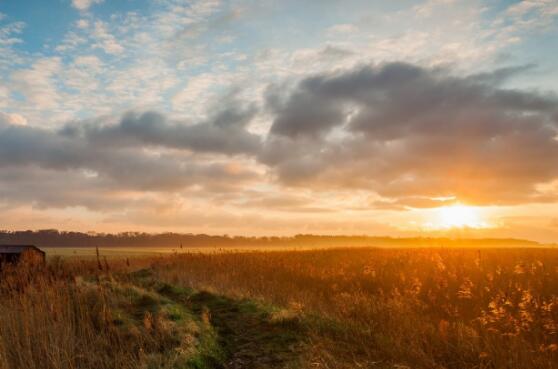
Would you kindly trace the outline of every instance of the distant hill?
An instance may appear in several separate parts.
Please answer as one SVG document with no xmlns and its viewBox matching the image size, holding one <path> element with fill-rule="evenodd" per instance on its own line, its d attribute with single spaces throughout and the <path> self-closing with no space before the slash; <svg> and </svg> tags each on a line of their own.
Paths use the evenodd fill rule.
<svg viewBox="0 0 558 369">
<path fill-rule="evenodd" d="M 354 247 L 361 246 L 384 247 L 534 247 L 542 245 L 537 242 L 517 239 L 463 239 L 441 238 L 404 238 L 360 236 L 300 235 L 289 237 L 253 237 L 198 234 L 163 233 L 154 234 L 135 232 L 127 232 L 115 234 L 95 233 L 67 232 L 55 230 L 43 230 L 29 231 L 0 231 L 0 244 L 32 244 L 43 247 L 174 247 L 207 247 L 286 246 L 293 247 L 297 246 L 320 247 Z"/>
</svg>

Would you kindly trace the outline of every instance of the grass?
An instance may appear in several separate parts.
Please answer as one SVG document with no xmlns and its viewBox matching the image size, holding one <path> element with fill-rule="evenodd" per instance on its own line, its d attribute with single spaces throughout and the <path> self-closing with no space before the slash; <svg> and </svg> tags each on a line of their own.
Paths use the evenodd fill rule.
<svg viewBox="0 0 558 369">
<path fill-rule="evenodd" d="M 154 289 L 159 293 L 171 299 L 180 303 L 203 321 L 212 326 L 217 334 L 217 341 L 222 361 L 220 365 L 229 368 L 268 368 L 289 367 L 296 364 L 303 349 L 305 337 L 304 328 L 298 317 L 286 314 L 280 315 L 284 310 L 276 307 L 259 303 L 246 299 L 235 299 L 205 291 L 198 291 L 166 283 L 162 283 L 148 270 L 142 270 L 134 274 L 138 284 Z"/>
<path fill-rule="evenodd" d="M 348 250 L 338 250 L 265 253 L 261 252 L 183 255 L 159 261 L 153 265 L 155 279 L 190 288 L 207 290 L 239 299 L 243 298 L 283 307 L 302 316 L 310 344 L 306 354 L 306 367 L 339 368 L 408 366 L 414 368 L 556 368 L 558 361 L 558 251 L 550 249 L 450 249 L 358 249 Z"/>
<path fill-rule="evenodd" d="M 92 260 L 51 258 L 47 266 L 3 271 L 0 286 L 0 369 L 109 368 L 200 368 L 404 368 L 553 369 L 558 367 L 558 250 L 546 249 L 452 249 L 340 249 L 334 250 L 185 254 L 124 259 Z"/>
<path fill-rule="evenodd" d="M 39 271 L 34 269 L 33 273 L 23 270 L 4 271 L 0 307 L 0 369 L 30 368 L 52 369 L 65 368 L 212 368 L 222 355 L 216 342 L 216 335 L 213 329 L 181 304 L 160 294 L 156 291 L 115 278 L 111 275 L 90 275 L 85 269 L 82 275 L 74 275 L 71 270 L 46 268 Z"/>
<path fill-rule="evenodd" d="M 292 245 L 283 246 L 279 245 L 268 245 L 266 246 L 254 246 L 232 247 L 213 246 L 193 247 L 184 247 L 186 248 L 161 246 L 147 247 L 145 246 L 136 248 L 130 247 L 100 247 L 99 249 L 102 255 L 110 260 L 119 259 L 127 257 L 152 257 L 194 253 L 203 253 L 207 254 L 211 253 L 234 252 L 265 251 L 307 250 L 318 249 L 324 249 L 319 246 L 308 245 L 310 246 Z M 96 247 L 42 247 L 49 258 L 56 257 L 91 259 L 96 257 Z"/>
</svg>

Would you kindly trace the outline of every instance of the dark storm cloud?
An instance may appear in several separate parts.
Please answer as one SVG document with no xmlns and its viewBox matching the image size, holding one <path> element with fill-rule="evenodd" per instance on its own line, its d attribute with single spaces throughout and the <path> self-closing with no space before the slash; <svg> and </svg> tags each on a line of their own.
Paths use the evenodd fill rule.
<svg viewBox="0 0 558 369">
<path fill-rule="evenodd" d="M 401 203 L 410 198 L 409 205 L 421 204 L 420 198 L 455 196 L 462 200 L 479 203 L 513 203 L 527 201 L 553 201 L 554 197 L 536 192 L 535 185 L 558 177 L 558 150 L 557 96 L 502 87 L 506 80 L 528 68 L 508 68 L 488 73 L 459 77 L 442 68 L 426 68 L 404 63 L 391 63 L 380 66 L 368 66 L 309 77 L 301 81 L 286 97 L 279 91 L 268 91 L 268 105 L 275 116 L 260 160 L 274 168 L 280 180 L 291 185 L 337 187 L 364 187 Z"/>
</svg>

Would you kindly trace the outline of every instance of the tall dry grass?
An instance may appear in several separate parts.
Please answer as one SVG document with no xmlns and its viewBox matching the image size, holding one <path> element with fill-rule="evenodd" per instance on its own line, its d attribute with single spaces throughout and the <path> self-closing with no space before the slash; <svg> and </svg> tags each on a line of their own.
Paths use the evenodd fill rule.
<svg viewBox="0 0 558 369">
<path fill-rule="evenodd" d="M 0 369 L 107 369 L 174 368 L 173 362 L 186 362 L 188 358 L 181 358 L 193 347 L 182 338 L 190 339 L 191 335 L 161 314 L 152 314 L 148 309 L 159 302 L 134 286 L 129 286 L 113 277 L 111 267 L 123 274 L 128 268 L 124 261 L 105 263 L 79 261 L 67 262 L 56 259 L 45 265 L 30 265 L 4 266 L 0 276 Z"/>
<path fill-rule="evenodd" d="M 61 265 L 28 268 L 20 265 L 17 269 L 4 266 L 0 288 L 0 368 L 5 369 L 23 368 L 34 369 L 89 368 L 135 368 L 138 361 L 138 342 L 132 342 L 112 325 L 106 291 L 100 285 L 96 288 L 80 286 L 75 271 Z"/>
<path fill-rule="evenodd" d="M 207 289 L 225 294 L 258 299 L 291 308 L 304 314 L 310 322 L 314 350 L 308 360 L 312 367 L 335 368 L 378 367 L 382 365 L 397 365 L 415 368 L 472 368 L 543 369 L 558 368 L 558 251 L 547 249 L 509 249 L 461 250 L 427 249 L 399 250 L 372 249 L 263 253 L 188 254 L 157 261 L 154 266 L 158 279 L 198 289 Z"/>
<path fill-rule="evenodd" d="M 54 259 L 47 265 L 3 270 L 0 276 L 0 369 L 65 369 L 154 368 L 173 367 L 165 357 L 177 349 L 190 351 L 196 334 L 174 326 L 162 316 L 142 315 L 140 303 L 157 303 L 152 298 L 133 296 L 137 291 L 131 271 L 146 267 L 152 268 L 155 279 L 177 285 L 254 299 L 288 308 L 305 322 L 311 345 L 305 361 L 308 368 L 464 368 L 545 369 L 558 368 L 558 250 L 534 249 L 433 250 L 344 249 L 295 252 L 261 252 L 175 255 L 167 257 L 126 260 L 73 261 Z M 122 315 L 135 322 L 130 325 L 122 325 Z"/>
</svg>

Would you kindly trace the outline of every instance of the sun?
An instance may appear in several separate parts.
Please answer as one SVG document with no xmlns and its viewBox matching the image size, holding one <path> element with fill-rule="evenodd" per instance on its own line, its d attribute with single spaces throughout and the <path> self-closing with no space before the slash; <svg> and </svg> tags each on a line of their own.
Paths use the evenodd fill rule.
<svg viewBox="0 0 558 369">
<path fill-rule="evenodd" d="M 437 218 L 436 222 L 438 226 L 437 228 L 447 229 L 452 228 L 485 228 L 486 224 L 482 221 L 477 208 L 470 206 L 459 204 L 441 207 L 437 209 Z"/>
</svg>

